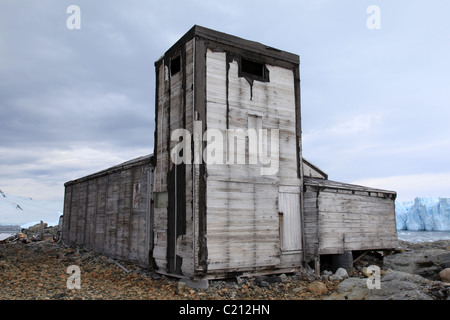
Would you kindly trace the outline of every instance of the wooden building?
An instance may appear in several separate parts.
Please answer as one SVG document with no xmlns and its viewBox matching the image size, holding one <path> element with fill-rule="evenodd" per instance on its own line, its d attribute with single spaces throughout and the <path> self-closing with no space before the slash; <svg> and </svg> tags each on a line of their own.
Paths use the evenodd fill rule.
<svg viewBox="0 0 450 320">
<path fill-rule="evenodd" d="M 157 272 L 195 279 L 225 277 L 242 274 L 288 272 L 298 270 L 308 262 L 319 260 L 321 254 L 337 254 L 350 250 L 386 249 L 396 247 L 396 235 L 394 206 L 395 192 L 379 190 L 329 181 L 325 173 L 302 157 L 299 56 L 257 43 L 195 25 L 155 63 L 156 72 L 154 153 L 86 177 L 66 183 L 64 214 L 63 241 L 71 245 L 82 245 L 120 259 L 133 261 L 154 268 Z"/>
<path fill-rule="evenodd" d="M 321 256 L 326 255 L 337 255 L 356 251 L 387 250 L 397 248 L 398 242 L 395 215 L 395 204 L 396 192 L 378 189 L 328 180 L 327 174 L 308 163 L 305 168 L 311 168 L 311 177 L 305 175 L 303 189 L 303 208 L 302 217 L 304 225 L 304 235 L 305 239 L 304 258 L 306 262 L 314 261 L 317 269 Z"/>
<path fill-rule="evenodd" d="M 145 266 L 149 266 L 150 235 L 151 225 L 150 214 L 152 203 L 153 168 L 150 156 L 144 156 L 73 181 L 65 182 L 65 192 L 62 235 L 63 242 L 68 245 L 76 246 L 103 253 L 113 258 L 129 261 Z"/>
</svg>

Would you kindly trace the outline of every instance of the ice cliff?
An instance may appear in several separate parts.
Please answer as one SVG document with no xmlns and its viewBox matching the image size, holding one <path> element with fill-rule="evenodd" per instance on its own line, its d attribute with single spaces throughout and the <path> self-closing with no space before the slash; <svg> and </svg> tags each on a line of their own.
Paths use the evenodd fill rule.
<svg viewBox="0 0 450 320">
<path fill-rule="evenodd" d="M 414 201 L 402 202 L 396 202 L 396 214 L 397 230 L 410 230 L 417 231 L 421 230 L 428 231 L 450 231 L 450 198 L 425 198 L 417 197 Z"/>
</svg>

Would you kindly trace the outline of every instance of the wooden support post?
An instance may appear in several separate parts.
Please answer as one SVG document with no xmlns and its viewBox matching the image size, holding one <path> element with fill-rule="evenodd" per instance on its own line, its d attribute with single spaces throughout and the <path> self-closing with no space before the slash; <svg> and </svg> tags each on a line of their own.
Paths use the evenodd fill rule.
<svg viewBox="0 0 450 320">
<path fill-rule="evenodd" d="M 40 239 L 41 241 L 44 240 L 44 223 L 41 219 L 40 224 Z"/>
<path fill-rule="evenodd" d="M 314 258 L 315 264 L 315 274 L 319 276 L 320 276 L 320 258 L 321 257 L 317 256 Z"/>
</svg>

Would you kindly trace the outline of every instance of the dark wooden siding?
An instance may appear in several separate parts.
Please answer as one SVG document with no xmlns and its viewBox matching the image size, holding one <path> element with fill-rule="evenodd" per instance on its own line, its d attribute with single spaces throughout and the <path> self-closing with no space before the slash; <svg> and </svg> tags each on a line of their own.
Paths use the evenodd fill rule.
<svg viewBox="0 0 450 320">
<path fill-rule="evenodd" d="M 68 245 L 76 246 L 103 253 L 111 257 L 134 262 L 144 266 L 149 266 L 150 232 L 150 216 L 151 204 L 149 200 L 152 192 L 151 179 L 153 169 L 150 163 L 150 157 L 144 157 L 136 161 L 131 161 L 84 178 L 69 182 L 65 184 L 65 200 L 63 220 L 63 242 Z"/>
</svg>

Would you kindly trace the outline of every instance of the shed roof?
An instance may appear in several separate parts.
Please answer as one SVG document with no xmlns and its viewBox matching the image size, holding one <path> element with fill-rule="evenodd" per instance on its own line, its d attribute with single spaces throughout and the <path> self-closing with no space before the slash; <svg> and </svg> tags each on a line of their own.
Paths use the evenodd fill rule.
<svg viewBox="0 0 450 320">
<path fill-rule="evenodd" d="M 152 164 L 153 153 L 149 155 L 143 156 L 125 162 L 114 166 L 86 176 L 73 180 L 66 182 L 63 186 L 68 186 L 74 184 L 90 180 L 109 174 L 119 171 L 125 170 L 136 166 L 148 164 Z"/>
<path fill-rule="evenodd" d="M 296 64 L 300 64 L 300 59 L 299 55 L 291 53 L 275 48 L 254 41 L 248 40 L 235 36 L 196 25 L 194 25 L 191 29 L 174 44 L 171 48 L 166 51 L 165 55 L 158 60 L 155 65 L 166 56 L 171 56 L 176 51 L 185 43 L 195 37 L 206 39 L 238 48 L 251 51 L 273 58 Z"/>
<path fill-rule="evenodd" d="M 395 198 L 397 194 L 395 191 L 386 190 L 369 187 L 358 185 L 339 182 L 331 180 L 318 179 L 314 178 L 304 177 L 304 184 L 310 186 L 335 189 L 353 191 L 380 193 Z"/>
</svg>

